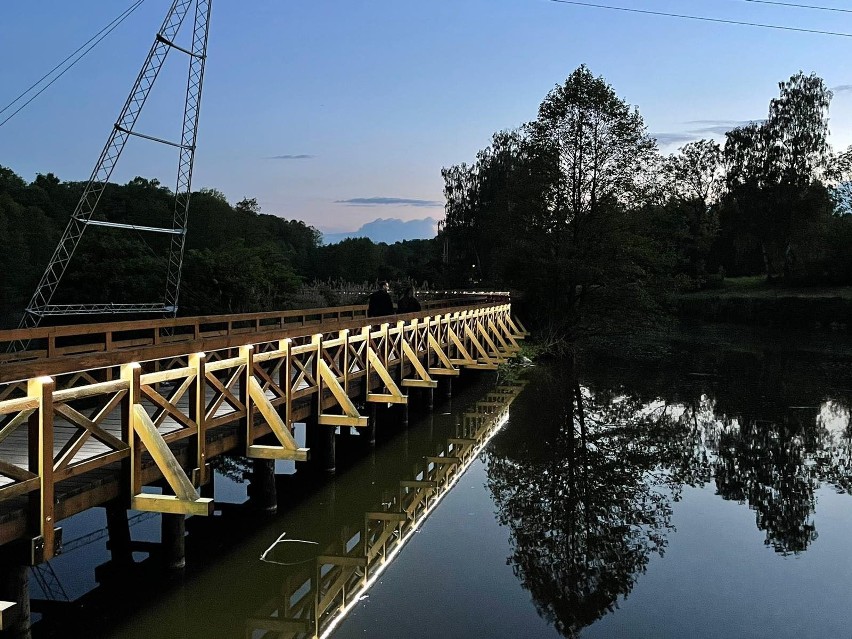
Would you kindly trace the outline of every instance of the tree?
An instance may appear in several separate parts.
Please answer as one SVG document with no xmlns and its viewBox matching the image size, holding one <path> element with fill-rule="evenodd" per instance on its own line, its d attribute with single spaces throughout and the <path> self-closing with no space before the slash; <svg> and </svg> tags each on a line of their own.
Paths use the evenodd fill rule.
<svg viewBox="0 0 852 639">
<path fill-rule="evenodd" d="M 684 224 L 684 257 L 688 273 L 699 285 L 708 279 L 707 260 L 718 231 L 718 213 L 715 206 L 724 183 L 721 146 L 714 141 L 702 139 L 679 148 L 679 153 L 669 156 L 665 164 L 666 185 L 673 205 Z"/>
<path fill-rule="evenodd" d="M 815 242 L 812 233 L 822 218 L 831 212 L 829 194 L 823 180 L 829 169 L 831 154 L 827 140 L 828 126 L 828 109 L 832 95 L 822 80 L 813 74 L 807 76 L 800 71 L 786 82 L 779 83 L 780 95 L 771 101 L 767 120 L 734 129 L 726 134 L 724 156 L 727 172 L 726 205 L 732 213 L 731 218 L 760 248 L 765 273 L 770 280 L 781 273 L 789 276 L 797 263 L 818 258 L 812 253 L 820 242 Z"/>
<path fill-rule="evenodd" d="M 531 126 L 534 141 L 544 157 L 555 163 L 552 174 L 556 180 L 547 202 L 550 218 L 538 262 L 541 272 L 550 275 L 549 289 L 555 312 L 575 320 L 593 289 L 599 298 L 616 296 L 622 300 L 628 308 L 647 309 L 646 296 L 649 270 L 638 263 L 641 259 L 634 249 L 641 250 L 629 232 L 629 212 L 643 204 L 646 193 L 643 175 L 645 168 L 654 162 L 656 154 L 655 142 L 648 134 L 638 110 L 629 106 L 603 78 L 593 76 L 587 67 L 581 65 L 563 84 L 553 89 L 540 105 L 537 119 Z"/>
</svg>

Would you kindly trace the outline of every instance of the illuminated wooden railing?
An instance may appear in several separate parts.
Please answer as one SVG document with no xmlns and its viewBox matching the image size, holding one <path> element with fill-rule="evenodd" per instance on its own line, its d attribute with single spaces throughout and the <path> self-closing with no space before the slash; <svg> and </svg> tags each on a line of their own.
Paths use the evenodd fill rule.
<svg viewBox="0 0 852 639">
<path fill-rule="evenodd" d="M 122 498 L 133 509 L 171 513 L 210 514 L 213 502 L 199 495 L 199 488 L 211 480 L 209 460 L 229 450 L 253 458 L 305 460 L 309 450 L 298 447 L 293 436 L 293 422 L 314 418 L 319 425 L 364 427 L 368 419 L 359 413 L 356 403 L 406 403 L 408 388 L 434 388 L 438 377 L 458 375 L 461 368 L 493 369 L 519 350 L 518 341 L 527 333 L 512 316 L 509 303 L 482 302 L 452 309 L 370 319 L 363 316 L 363 308 L 321 309 L 288 314 L 157 320 L 152 328 L 136 323 L 74 327 L 77 336 L 107 336 L 100 347 L 62 346 L 56 342 L 67 329 L 36 329 L 31 339 L 53 339 L 54 358 L 48 357 L 51 347 L 28 362 L 16 358 L 0 364 L 0 371 L 16 371 L 5 378 L 19 380 L 0 386 L 0 545 L 16 539 L 32 539 L 33 562 L 50 558 L 58 550 L 56 521 L 109 499 Z M 84 495 L 69 482 L 108 470 L 117 478 Z M 164 495 L 143 492 L 143 486 L 165 479 Z M 20 331 L 0 332 L 0 342 L 21 339 Z M 154 331 L 146 337 L 139 337 L 142 330 Z"/>
<path fill-rule="evenodd" d="M 246 623 L 246 636 L 253 636 L 256 631 L 275 632 L 276 636 L 297 639 L 327 636 L 372 584 L 456 481 L 508 418 L 509 408 L 526 383 L 521 381 L 498 386 L 482 401 L 476 402 L 464 416 L 456 437 L 450 438 L 439 452 L 423 459 L 421 470 L 411 478 L 399 480 L 398 492 L 385 501 L 381 510 L 366 512 L 361 526 L 354 522 L 334 545 L 320 548 L 317 557 L 281 570 L 285 573 L 280 594 L 266 602 Z M 263 556 L 275 556 L 275 543 Z"/>
</svg>

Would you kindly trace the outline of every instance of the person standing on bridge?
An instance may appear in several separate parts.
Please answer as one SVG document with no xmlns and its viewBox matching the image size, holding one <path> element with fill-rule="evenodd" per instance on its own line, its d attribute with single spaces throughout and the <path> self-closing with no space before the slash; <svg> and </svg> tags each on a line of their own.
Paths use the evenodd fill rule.
<svg viewBox="0 0 852 639">
<path fill-rule="evenodd" d="M 393 303 L 389 293 L 389 285 L 387 281 L 382 281 L 379 285 L 379 289 L 374 292 L 370 295 L 368 300 L 367 317 L 376 317 L 388 315 L 393 315 L 395 312 Z"/>
<path fill-rule="evenodd" d="M 416 298 L 414 288 L 411 286 L 407 286 L 403 295 L 399 300 L 397 306 L 397 312 L 400 314 L 412 313 L 421 311 L 421 304 Z"/>
</svg>

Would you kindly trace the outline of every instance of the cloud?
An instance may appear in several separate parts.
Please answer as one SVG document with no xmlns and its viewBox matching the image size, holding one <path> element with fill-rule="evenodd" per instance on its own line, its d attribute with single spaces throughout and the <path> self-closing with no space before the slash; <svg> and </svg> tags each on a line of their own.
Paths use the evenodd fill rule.
<svg viewBox="0 0 852 639">
<path fill-rule="evenodd" d="M 692 121 L 686 121 L 685 124 L 692 125 L 701 125 L 713 128 L 725 126 L 729 129 L 749 124 L 756 120 L 742 120 L 738 121 L 734 120 L 694 120 Z"/>
<path fill-rule="evenodd" d="M 353 206 L 371 207 L 392 205 L 397 206 L 428 207 L 442 207 L 444 203 L 437 201 L 406 198 L 390 197 L 370 197 L 368 198 L 353 198 L 342 200 L 336 200 L 335 203 Z"/>
<path fill-rule="evenodd" d="M 389 244 L 400 241 L 418 239 L 430 239 L 436 236 L 438 220 L 430 217 L 420 219 L 404 221 L 396 218 L 377 219 L 363 225 L 356 231 L 340 233 L 323 233 L 323 239 L 325 244 L 333 244 L 348 238 L 366 237 L 375 242 L 384 242 Z"/>
<path fill-rule="evenodd" d="M 315 157 L 314 155 L 306 154 L 286 154 L 280 155 L 272 156 L 265 159 L 273 160 L 298 160 L 311 159 Z"/>
<path fill-rule="evenodd" d="M 670 146 L 690 142 L 698 139 L 697 135 L 686 133 L 673 133 L 652 133 L 651 137 L 655 138 L 660 146 Z"/>
<path fill-rule="evenodd" d="M 832 93 L 852 92 L 852 84 L 845 84 L 843 85 L 839 85 L 831 88 Z"/>
<path fill-rule="evenodd" d="M 711 136 L 721 137 L 733 129 L 755 123 L 763 123 L 764 119 L 735 121 L 731 120 L 696 120 L 684 122 L 689 125 L 701 125 L 682 132 L 664 132 L 651 134 L 658 142 L 661 147 L 666 147 L 683 144 Z"/>
</svg>

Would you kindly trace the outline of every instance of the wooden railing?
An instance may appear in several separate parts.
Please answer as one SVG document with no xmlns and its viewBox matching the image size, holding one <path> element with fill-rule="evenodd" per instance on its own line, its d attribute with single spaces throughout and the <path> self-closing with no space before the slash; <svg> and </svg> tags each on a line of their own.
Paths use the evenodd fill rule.
<svg viewBox="0 0 852 639">
<path fill-rule="evenodd" d="M 55 522 L 108 499 L 125 498 L 129 508 L 170 513 L 209 514 L 213 502 L 200 496 L 198 489 L 210 480 L 209 459 L 228 450 L 254 458 L 304 460 L 308 453 L 293 438 L 293 422 L 314 419 L 318 425 L 366 427 L 368 418 L 360 414 L 355 402 L 406 403 L 408 388 L 434 388 L 438 377 L 458 375 L 461 368 L 493 369 L 519 350 L 518 341 L 526 332 L 511 316 L 510 304 L 485 302 L 475 305 L 381 318 L 364 318 L 362 306 L 297 312 L 73 327 L 76 333 L 60 329 L 35 329 L 39 339 L 54 339 L 54 358 L 40 356 L 28 362 L 7 361 L 2 366 L 30 373 L 20 381 L 0 386 L 0 545 L 17 538 L 32 536 L 35 560 L 50 558 L 56 550 Z M 56 342 L 57 337 L 71 335 L 107 337 L 96 349 L 83 354 Z M 83 496 L 77 484 L 91 474 L 111 469 L 116 478 Z M 143 486 L 164 478 L 164 495 L 142 491 Z M 146 337 L 124 337 L 124 332 L 150 331 Z M 2 339 L 20 339 L 19 331 L 8 331 Z M 161 329 L 185 329 L 165 336 Z"/>
<path fill-rule="evenodd" d="M 319 327 L 323 331 L 362 327 L 367 321 L 365 304 L 272 312 L 188 317 L 56 326 L 0 331 L 0 383 L 23 380 L 40 375 L 54 375 L 75 371 L 114 366 L 133 361 L 143 361 L 182 354 L 188 350 L 207 351 L 253 343 L 261 336 L 268 336 L 270 340 L 301 335 L 309 327 Z M 502 294 L 488 297 L 459 297 L 423 302 L 423 312 L 398 317 L 419 317 L 478 307 L 484 303 L 508 302 L 508 297 Z M 386 318 L 393 322 L 398 316 Z"/>
</svg>

